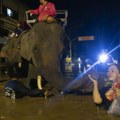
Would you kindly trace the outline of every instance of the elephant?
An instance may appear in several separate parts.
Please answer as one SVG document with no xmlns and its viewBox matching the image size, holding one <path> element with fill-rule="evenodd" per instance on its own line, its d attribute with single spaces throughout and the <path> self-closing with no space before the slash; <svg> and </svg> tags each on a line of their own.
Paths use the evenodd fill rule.
<svg viewBox="0 0 120 120">
<path fill-rule="evenodd" d="M 33 68 L 36 70 L 29 70 L 29 72 L 31 75 L 34 71 L 34 74 L 42 76 L 55 88 L 59 91 L 68 91 L 72 89 L 73 90 L 88 91 L 92 91 L 93 86 L 92 85 L 91 81 L 86 76 L 85 79 L 83 75 L 81 78 L 80 74 L 74 81 L 73 79 L 69 77 L 65 77 L 61 71 L 61 62 L 64 58 L 66 56 L 67 52 L 65 53 L 68 46 L 67 43 L 65 46 L 64 42 L 65 34 L 63 27 L 56 23 L 47 24 L 49 23 L 43 22 L 38 22 L 40 23 L 36 23 L 32 28 L 32 29 L 25 31 L 17 38 L 10 38 L 9 42 L 5 45 L 3 47 L 1 51 L 1 56 L 6 57 L 11 64 L 17 63 L 21 62 L 21 57 L 23 60 L 23 58 L 30 63 L 29 68 Z"/>
<path fill-rule="evenodd" d="M 40 23 L 36 23 L 32 28 L 32 29 L 25 31 L 17 38 L 11 38 L 7 44 L 2 48 L 1 55 L 9 59 L 7 60 L 11 63 L 21 62 L 21 58 L 23 58 L 34 65 L 36 69 L 38 75 L 40 75 L 44 77 L 52 86 L 61 91 L 62 91 L 65 87 L 70 81 L 70 79 L 65 78 L 62 73 L 61 70 L 61 59 L 65 56 L 63 53 L 65 47 L 64 46 L 63 41 L 65 36 L 64 31 L 64 29 L 59 24 L 55 23 L 47 24 L 49 23 L 43 22 L 38 22 Z"/>
</svg>

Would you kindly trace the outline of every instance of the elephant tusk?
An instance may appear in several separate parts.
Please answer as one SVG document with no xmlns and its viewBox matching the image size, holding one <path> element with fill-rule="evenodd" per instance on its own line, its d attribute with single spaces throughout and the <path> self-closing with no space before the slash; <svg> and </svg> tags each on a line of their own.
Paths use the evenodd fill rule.
<svg viewBox="0 0 120 120">
<path fill-rule="evenodd" d="M 18 63 L 18 67 L 21 68 L 22 67 L 22 63 Z"/>
<path fill-rule="evenodd" d="M 40 90 L 42 90 L 42 80 L 41 76 L 38 76 L 37 79 L 37 83 L 39 91 Z"/>
</svg>

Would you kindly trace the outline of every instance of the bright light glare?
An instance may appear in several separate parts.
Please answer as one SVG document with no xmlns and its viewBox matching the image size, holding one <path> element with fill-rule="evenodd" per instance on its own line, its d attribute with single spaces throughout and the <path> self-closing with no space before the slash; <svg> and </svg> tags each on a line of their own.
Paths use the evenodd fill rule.
<svg viewBox="0 0 120 120">
<path fill-rule="evenodd" d="M 99 57 L 99 62 L 102 62 L 103 63 L 107 61 L 108 57 L 109 56 L 105 53 L 102 53 Z"/>
<path fill-rule="evenodd" d="M 79 58 L 78 57 L 78 62 L 80 62 L 81 64 L 81 59 Z"/>
<path fill-rule="evenodd" d="M 7 14 L 10 18 L 12 15 L 13 14 L 11 9 L 7 8 Z"/>
</svg>

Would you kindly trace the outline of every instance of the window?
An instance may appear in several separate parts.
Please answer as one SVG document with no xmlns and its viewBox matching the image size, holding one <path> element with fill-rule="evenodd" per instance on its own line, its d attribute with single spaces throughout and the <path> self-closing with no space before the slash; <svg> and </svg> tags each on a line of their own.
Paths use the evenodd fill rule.
<svg viewBox="0 0 120 120">
<path fill-rule="evenodd" d="M 13 15 L 13 11 L 11 9 L 7 8 L 7 16 L 12 17 Z"/>
<path fill-rule="evenodd" d="M 8 7 L 4 6 L 3 7 L 3 16 L 12 18 L 18 20 L 18 13 L 14 10 Z"/>
</svg>

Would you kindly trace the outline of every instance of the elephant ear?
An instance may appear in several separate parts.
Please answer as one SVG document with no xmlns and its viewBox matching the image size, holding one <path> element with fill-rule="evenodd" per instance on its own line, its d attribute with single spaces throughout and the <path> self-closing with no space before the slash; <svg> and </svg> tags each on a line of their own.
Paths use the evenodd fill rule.
<svg viewBox="0 0 120 120">
<path fill-rule="evenodd" d="M 14 37 L 15 38 L 10 38 L 9 42 L 3 46 L 1 52 L 3 56 L 3 57 L 7 58 L 10 63 L 12 63 L 17 62 L 20 55 L 19 52 L 21 51 L 18 49 L 18 45 L 19 41 L 18 38 Z"/>
</svg>

